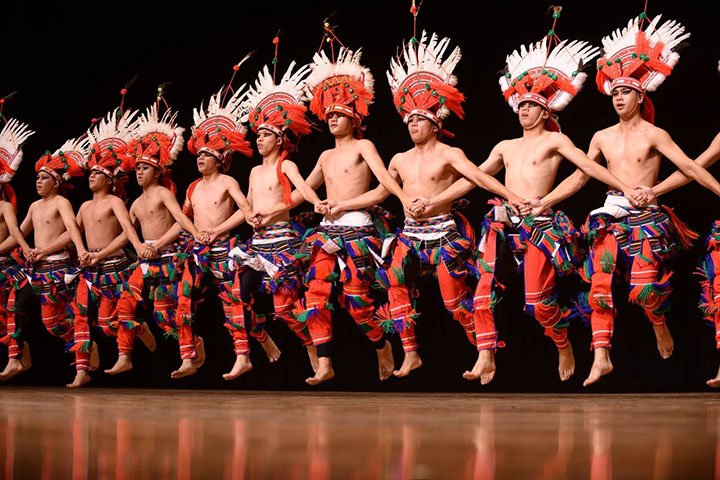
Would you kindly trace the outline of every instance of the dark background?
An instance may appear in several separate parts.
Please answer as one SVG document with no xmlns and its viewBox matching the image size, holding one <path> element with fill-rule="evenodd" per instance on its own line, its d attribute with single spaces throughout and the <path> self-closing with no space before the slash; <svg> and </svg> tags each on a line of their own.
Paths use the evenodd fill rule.
<svg viewBox="0 0 720 480">
<path fill-rule="evenodd" d="M 84 132 L 91 118 L 102 116 L 119 103 L 119 91 L 135 74 L 139 75 L 125 102 L 131 108 L 145 109 L 153 100 L 158 83 L 173 82 L 166 99 L 179 113 L 179 124 L 190 129 L 193 109 L 229 80 L 232 66 L 251 50 L 258 50 L 240 71 L 235 84 L 253 81 L 258 70 L 273 59 L 272 37 L 281 28 L 279 75 L 292 59 L 308 63 L 320 43 L 322 19 L 333 12 L 338 35 L 349 48 L 363 47 L 363 61 L 376 76 L 376 98 L 367 123 L 366 137 L 374 141 L 386 164 L 394 153 L 412 147 L 404 125 L 393 108 L 385 74 L 391 54 L 413 34 L 409 0 L 376 2 L 297 2 L 287 5 L 274 2 L 197 3 L 186 9 L 151 2 L 114 4 L 83 8 L 54 3 L 46 7 L 14 2 L 3 9 L 3 73 L 0 77 L 0 95 L 19 90 L 4 112 L 30 124 L 37 133 L 25 146 L 25 160 L 12 182 L 19 195 L 19 218 L 35 198 L 33 166 L 41 154 Z M 521 282 L 516 283 L 498 310 L 498 329 L 507 347 L 497 352 L 498 375 L 489 387 L 464 381 L 460 376 L 477 358 L 458 327 L 442 309 L 436 285 L 429 281 L 418 305 L 425 313 L 418 327 L 424 366 L 407 379 L 378 382 L 374 350 L 345 313 L 336 315 L 335 379 L 319 389 L 401 391 L 699 391 L 717 369 L 713 330 L 702 323 L 697 307 L 698 277 L 692 274 L 703 251 L 700 241 L 676 263 L 674 305 L 669 325 L 677 343 L 673 357 L 665 362 L 658 355 L 651 327 L 637 307 L 623 304 L 621 291 L 612 356 L 616 371 L 589 390 L 581 386 L 591 364 L 590 329 L 579 323 L 569 328 L 577 360 L 576 376 L 562 384 L 557 377 L 557 352 L 535 321 L 522 314 Z M 462 47 L 464 56 L 456 70 L 460 89 L 467 96 L 465 122 L 451 120 L 446 126 L 457 135 L 451 143 L 464 149 L 470 159 L 479 164 L 497 141 L 522 134 L 515 116 L 503 100 L 497 80 L 507 54 L 521 45 L 539 40 L 552 25 L 546 1 L 474 3 L 481 13 L 471 14 L 467 2 L 427 0 L 421 9 L 418 26 L 450 37 Z M 693 33 L 672 76 L 652 96 L 656 109 L 656 124 L 666 129 L 692 159 L 702 152 L 717 132 L 718 44 L 715 30 L 720 10 L 717 2 L 652 0 L 647 13 L 679 20 Z M 268 329 L 284 353 L 278 364 L 270 366 L 258 344 L 253 343 L 254 371 L 229 384 L 219 377 L 234 361 L 230 339 L 222 326 L 219 307 L 213 300 L 201 307 L 196 318 L 198 332 L 207 337 L 208 361 L 196 376 L 172 382 L 168 374 L 179 362 L 176 342 L 162 341 L 155 356 L 138 345 L 134 355 L 135 371 L 117 378 L 95 374 L 94 385 L 209 388 L 308 389 L 302 381 L 312 373 L 302 347 L 284 325 L 272 322 Z M 614 1 L 603 3 L 567 1 L 556 29 L 560 38 L 579 38 L 599 45 L 601 37 L 643 11 L 643 1 Z M 585 150 L 594 132 L 617 122 L 609 98 L 596 91 L 592 65 L 584 90 L 560 116 L 563 131 Z M 28 334 L 33 346 L 34 368 L 12 383 L 60 385 L 71 379 L 72 371 L 58 341 L 45 333 L 36 313 Z M 719 202 L 712 193 L 693 183 L 662 198 L 697 231 L 706 235 Z M 592 179 L 582 191 L 560 205 L 579 227 L 589 210 L 602 204 L 605 187 Z M 333 144 L 321 124 L 319 132 L 302 139 L 296 162 L 308 174 L 320 152 Z M 184 151 L 175 164 L 174 176 L 181 193 L 197 175 L 193 158 Z M 473 204 L 467 214 L 476 227 L 487 210 L 487 193 L 477 190 L 468 195 Z M 246 190 L 248 170 L 260 160 L 237 158 L 230 171 Z M 99 338 L 104 369 L 114 362 L 116 353 L 112 340 Z M 90 197 L 84 179 L 70 196 L 76 206 Z M 399 339 L 393 339 L 398 365 L 402 358 Z M 390 198 L 385 205 L 399 214 L 399 202 Z M 569 163 L 560 169 L 559 179 L 573 171 Z M 673 171 L 671 163 L 664 162 L 661 178 Z M 139 193 L 133 179 L 130 194 Z"/>
</svg>

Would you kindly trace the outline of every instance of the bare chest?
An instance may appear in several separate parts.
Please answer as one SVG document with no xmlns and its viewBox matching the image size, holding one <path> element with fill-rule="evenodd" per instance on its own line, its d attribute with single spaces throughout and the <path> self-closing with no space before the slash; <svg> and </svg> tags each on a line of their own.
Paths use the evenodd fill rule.
<svg viewBox="0 0 720 480">
<path fill-rule="evenodd" d="M 634 136 L 616 135 L 603 140 L 602 145 L 602 152 L 609 166 L 619 167 L 620 166 L 631 166 L 642 165 L 650 161 L 656 161 L 658 158 L 658 153 L 649 143 L 640 136 Z"/>
<path fill-rule="evenodd" d="M 110 204 L 97 202 L 89 204 L 83 215 L 83 223 L 86 225 L 101 225 L 113 223 L 117 223 L 112 209 Z"/>
<path fill-rule="evenodd" d="M 399 164 L 397 169 L 403 183 L 416 183 L 427 184 L 440 182 L 445 180 L 449 180 L 453 178 L 452 169 L 443 161 L 436 159 L 417 157 L 406 159 Z"/>
<path fill-rule="evenodd" d="M 220 185 L 206 185 L 201 183 L 194 189 L 191 201 L 194 210 L 199 210 L 217 207 L 226 203 L 228 199 L 227 190 Z"/>
<path fill-rule="evenodd" d="M 54 206 L 42 205 L 38 205 L 38 208 L 35 208 L 32 217 L 34 226 L 50 226 L 62 222 L 62 219 L 58 209 Z"/>
<path fill-rule="evenodd" d="M 165 215 L 168 213 L 163 203 L 159 199 L 151 198 L 144 198 L 136 204 L 135 212 L 138 219 L 142 222 L 150 221 L 154 218 Z"/>
<path fill-rule="evenodd" d="M 333 153 L 324 159 L 322 165 L 323 175 L 328 182 L 332 182 L 343 181 L 349 177 L 354 178 L 360 176 L 367 176 L 369 168 L 359 154 L 352 152 L 347 154 Z"/>
</svg>

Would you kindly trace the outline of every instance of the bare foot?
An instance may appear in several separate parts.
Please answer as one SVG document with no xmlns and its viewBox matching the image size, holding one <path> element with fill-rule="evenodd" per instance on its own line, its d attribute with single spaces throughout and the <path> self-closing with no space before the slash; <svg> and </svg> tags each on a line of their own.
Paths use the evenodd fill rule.
<svg viewBox="0 0 720 480">
<path fill-rule="evenodd" d="M 471 371 L 467 371 L 463 374 L 463 378 L 470 380 L 475 380 L 480 379 L 482 385 L 485 385 L 492 381 L 494 377 L 496 369 L 495 360 L 495 352 L 491 349 L 486 349 L 479 351 L 476 363 Z"/>
<path fill-rule="evenodd" d="M 193 361 L 193 363 L 196 368 L 200 368 L 204 364 L 206 357 L 206 353 L 204 347 L 204 341 L 201 337 L 197 336 L 195 340 L 194 345 L 196 352 L 197 356 Z"/>
<path fill-rule="evenodd" d="M 613 371 L 613 366 L 610 360 L 608 348 L 595 348 L 594 359 L 590 374 L 583 383 L 583 386 L 588 386 L 598 381 L 601 377 L 610 373 Z"/>
<path fill-rule="evenodd" d="M 244 354 L 236 355 L 236 361 L 233 367 L 230 372 L 222 375 L 225 380 L 232 380 L 236 378 L 245 373 L 249 372 L 253 367 L 248 355 Z"/>
<path fill-rule="evenodd" d="M 711 379 L 706 382 L 708 386 L 715 388 L 716 388 L 720 387 L 720 367 L 715 378 Z"/>
<path fill-rule="evenodd" d="M 661 357 L 664 359 L 667 359 L 672 355 L 674 343 L 670 332 L 665 323 L 661 325 L 653 325 L 654 330 L 657 342 L 657 347 Z"/>
<path fill-rule="evenodd" d="M 388 379 L 392 375 L 394 368 L 394 361 L 391 344 L 386 340 L 384 346 L 380 349 L 376 350 L 378 359 L 379 373 L 379 377 L 381 381 Z"/>
<path fill-rule="evenodd" d="M 96 371 L 99 366 L 100 361 L 98 349 L 96 342 L 93 341 L 91 345 L 90 360 L 89 366 L 90 372 Z"/>
<path fill-rule="evenodd" d="M 119 354 L 118 358 L 115 364 L 112 368 L 104 370 L 105 374 L 113 375 L 132 370 L 133 367 L 130 356 L 129 354 Z"/>
<path fill-rule="evenodd" d="M 280 358 L 281 352 L 270 336 L 268 334 L 267 340 L 261 344 L 267 356 L 270 363 L 274 363 Z"/>
<path fill-rule="evenodd" d="M 306 348 L 313 372 L 317 372 L 317 371 L 319 367 L 319 362 L 317 352 L 317 348 L 313 345 L 307 345 Z"/>
<path fill-rule="evenodd" d="M 422 366 L 422 362 L 419 355 L 416 351 L 405 352 L 405 356 L 401 368 L 398 370 L 393 371 L 393 375 L 397 377 L 404 377 L 408 376 L 411 371 L 418 368 Z"/>
<path fill-rule="evenodd" d="M 193 359 L 183 359 L 180 368 L 176 370 L 171 373 L 171 378 L 176 379 L 192 375 L 197 372 L 197 368 L 194 364 Z"/>
<path fill-rule="evenodd" d="M 157 343 L 155 338 L 147 324 L 143 323 L 140 332 L 138 336 L 142 342 L 146 347 L 149 351 L 154 352 L 156 349 Z"/>
<path fill-rule="evenodd" d="M 72 383 L 66 385 L 66 387 L 71 388 L 78 388 L 90 382 L 91 378 L 88 372 L 84 370 L 77 370 L 76 375 Z"/>
<path fill-rule="evenodd" d="M 27 369 L 23 365 L 20 359 L 10 358 L 4 370 L 0 374 L 0 381 L 6 381 Z"/>
<path fill-rule="evenodd" d="M 318 368 L 314 376 L 306 379 L 306 383 L 313 385 L 317 385 L 334 377 L 334 372 L 331 361 L 330 357 L 320 357 L 319 359 Z"/>
<path fill-rule="evenodd" d="M 568 342 L 568 347 L 562 349 L 558 349 L 559 357 L 559 374 L 561 381 L 567 381 L 574 373 L 575 366 L 575 362 L 572 347 Z"/>
</svg>

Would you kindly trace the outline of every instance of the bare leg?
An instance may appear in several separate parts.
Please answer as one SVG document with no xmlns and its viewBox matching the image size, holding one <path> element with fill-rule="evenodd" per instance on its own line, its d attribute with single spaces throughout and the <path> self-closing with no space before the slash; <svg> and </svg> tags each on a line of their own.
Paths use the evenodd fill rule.
<svg viewBox="0 0 720 480">
<path fill-rule="evenodd" d="M 410 351 L 405 353 L 403 363 L 400 369 L 393 372 L 393 375 L 397 377 L 406 377 L 413 370 L 418 368 L 422 366 L 422 362 L 420 357 L 417 351 Z"/>
<path fill-rule="evenodd" d="M 32 366 L 30 348 L 28 343 L 24 341 L 24 345 L 23 347 L 21 356 L 20 361 L 23 367 L 23 371 L 28 369 Z"/>
<path fill-rule="evenodd" d="M 91 378 L 88 372 L 84 370 L 77 370 L 76 375 L 72 383 L 66 385 L 66 387 L 71 388 L 78 388 L 83 386 L 90 382 Z"/>
<path fill-rule="evenodd" d="M 197 372 L 197 368 L 194 363 L 194 359 L 183 359 L 180 368 L 179 368 L 171 373 L 171 378 L 176 379 L 192 375 Z"/>
<path fill-rule="evenodd" d="M 236 378 L 245 373 L 249 372 L 253 367 L 248 354 L 241 354 L 236 356 L 236 360 L 234 365 L 230 372 L 222 375 L 225 380 L 232 380 Z"/>
<path fill-rule="evenodd" d="M 332 367 L 331 358 L 329 357 L 320 357 L 319 360 L 318 368 L 314 376 L 306 379 L 306 383 L 313 385 L 318 385 L 318 384 L 331 379 L 334 377 L 334 371 Z"/>
<path fill-rule="evenodd" d="M 482 385 L 485 385 L 492 381 L 494 377 L 496 369 L 495 360 L 495 351 L 492 349 L 479 350 L 476 363 L 471 371 L 467 371 L 463 374 L 463 378 L 470 380 L 475 380 L 480 379 Z"/>
<path fill-rule="evenodd" d="M 589 375 L 583 383 L 583 386 L 588 386 L 598 381 L 601 377 L 610 373 L 613 371 L 613 366 L 610 360 L 608 348 L 595 348 L 594 353 L 594 361 Z"/>
<path fill-rule="evenodd" d="M 270 363 L 274 363 L 280 358 L 281 352 L 275 343 L 268 334 L 266 341 L 261 343 L 261 344 L 267 356 Z"/>
<path fill-rule="evenodd" d="M 660 354 L 663 359 L 668 359 L 672 355 L 674 343 L 670 332 L 666 324 L 663 323 L 662 325 L 657 325 L 653 324 L 653 326 L 657 342 L 657 347 Z"/>
<path fill-rule="evenodd" d="M 151 331 L 149 327 L 146 323 L 143 323 L 140 332 L 138 336 L 142 342 L 146 347 L 149 351 L 154 352 L 157 345 L 156 340 Z"/>
<path fill-rule="evenodd" d="M 193 363 L 196 368 L 200 368 L 204 364 L 206 357 L 204 346 L 204 341 L 201 337 L 197 336 L 194 344 L 196 351 L 197 355 L 193 362 Z"/>
<path fill-rule="evenodd" d="M 106 374 L 113 375 L 132 370 L 133 366 L 131 360 L 130 355 L 121 353 L 118 357 L 117 361 L 113 367 L 104 371 Z"/>
<path fill-rule="evenodd" d="M 319 361 L 317 352 L 317 348 L 313 345 L 311 344 L 306 347 L 308 355 L 313 371 L 313 372 L 317 372 L 317 371 L 319 367 Z"/>
<path fill-rule="evenodd" d="M 720 387 L 720 367 L 715 378 L 711 379 L 706 382 L 708 386 L 715 388 L 716 388 Z"/>
<path fill-rule="evenodd" d="M 572 348 L 569 342 L 567 347 L 562 349 L 558 349 L 559 357 L 559 374 L 561 381 L 565 381 L 569 379 L 574 373 L 575 367 L 575 362 Z"/>
<path fill-rule="evenodd" d="M 381 349 L 377 349 L 376 351 L 378 358 L 379 373 L 379 377 L 381 381 L 388 379 L 392 375 L 394 368 L 394 361 L 391 344 L 386 340 L 384 345 Z"/>
<path fill-rule="evenodd" d="M 98 349 L 96 342 L 93 341 L 91 345 L 90 359 L 89 368 L 91 372 L 96 371 L 99 366 L 100 361 Z"/>
</svg>

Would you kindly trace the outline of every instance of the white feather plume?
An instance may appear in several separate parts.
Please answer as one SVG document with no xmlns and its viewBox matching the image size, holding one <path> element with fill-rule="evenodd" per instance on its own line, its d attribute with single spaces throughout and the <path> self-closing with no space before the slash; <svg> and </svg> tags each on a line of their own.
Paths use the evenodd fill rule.
<svg viewBox="0 0 720 480">
<path fill-rule="evenodd" d="M 457 79 L 452 73 L 462 57 L 460 47 L 456 46 L 448 56 L 443 60 L 446 51 L 450 43 L 450 38 L 446 37 L 440 39 L 437 34 L 433 33 L 428 41 L 427 33 L 423 31 L 420 40 L 416 45 L 409 43 L 403 48 L 402 58 L 391 58 L 390 69 L 386 72 L 393 94 L 410 74 L 420 71 L 428 72 L 438 76 L 445 82 L 453 86 L 457 84 Z"/>
<path fill-rule="evenodd" d="M 292 61 L 277 86 L 273 81 L 273 77 L 268 66 L 265 66 L 260 72 L 253 86 L 248 89 L 247 94 L 240 104 L 243 120 L 247 118 L 248 113 L 264 99 L 269 95 L 275 93 L 284 93 L 292 97 L 296 103 L 301 104 L 307 100 L 305 92 L 305 80 L 311 69 L 311 64 L 303 65 L 293 72 L 296 62 Z"/>
<path fill-rule="evenodd" d="M 119 107 L 110 112 L 94 127 L 88 130 L 88 138 L 91 145 L 109 138 L 117 138 L 127 143 L 132 140 L 134 131 L 138 124 L 137 116 L 139 112 L 135 111 L 127 110 L 118 119 Z"/>
<path fill-rule="evenodd" d="M 169 109 L 165 111 L 161 118 L 159 117 L 157 104 L 153 104 L 142 114 L 137 119 L 138 125 L 134 132 L 134 137 L 139 139 L 148 134 L 155 132 L 162 133 L 173 139 L 173 144 L 170 151 L 170 156 L 174 161 L 183 149 L 184 139 L 182 135 L 185 129 L 176 125 L 177 112 L 173 112 Z"/>
<path fill-rule="evenodd" d="M 209 99 L 207 109 L 201 104 L 199 108 L 193 109 L 194 128 L 209 118 L 215 116 L 224 116 L 230 118 L 237 124 L 238 130 L 242 127 L 239 125 L 243 111 L 242 107 L 243 103 L 246 99 L 248 93 L 246 84 L 242 84 L 227 101 L 225 105 L 221 105 L 222 100 L 226 87 L 221 87 L 219 91 Z"/>
<path fill-rule="evenodd" d="M 362 48 L 354 52 L 344 47 L 339 50 L 336 61 L 332 62 L 324 51 L 315 54 L 311 66 L 311 71 L 306 80 L 306 87 L 308 99 L 312 99 L 312 92 L 316 86 L 328 78 L 335 76 L 346 76 L 353 77 L 359 80 L 363 80 L 365 88 L 370 94 L 374 93 L 374 77 L 368 68 L 360 64 Z"/>
<path fill-rule="evenodd" d="M 11 160 L 9 166 L 12 171 L 17 171 L 23 157 L 22 146 L 35 132 L 30 129 L 28 125 L 20 122 L 12 117 L 5 125 L 0 133 L 0 150 L 4 150 Z M 10 180 L 11 174 L 8 179 L 0 178 L 0 181 L 6 182 Z"/>
</svg>

